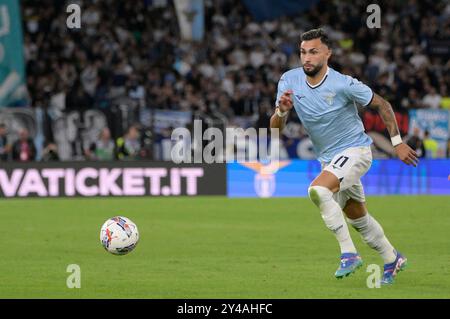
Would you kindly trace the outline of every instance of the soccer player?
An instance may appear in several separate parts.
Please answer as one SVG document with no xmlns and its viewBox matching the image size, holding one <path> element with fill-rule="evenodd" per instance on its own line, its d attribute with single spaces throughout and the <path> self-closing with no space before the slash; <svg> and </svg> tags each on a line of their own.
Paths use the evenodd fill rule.
<svg viewBox="0 0 450 319">
<path fill-rule="evenodd" d="M 366 85 L 356 79 L 338 72 L 328 66 L 328 61 L 332 53 L 330 40 L 322 29 L 313 29 L 301 35 L 300 56 L 302 66 L 285 72 L 279 80 L 275 112 L 270 119 L 270 127 L 283 129 L 290 109 L 294 108 L 310 137 L 319 160 L 322 165 L 322 171 L 313 181 L 308 189 L 309 197 L 318 208 L 326 225 L 334 234 L 340 246 L 341 254 L 340 264 L 335 274 L 336 278 L 342 278 L 352 273 L 362 265 L 362 260 L 353 243 L 343 212 L 345 213 L 347 220 L 361 235 L 365 243 L 378 252 L 384 261 L 384 271 L 381 284 L 393 283 L 395 275 L 406 266 L 407 259 L 395 249 L 386 237 L 382 227 L 367 210 L 363 188 L 360 178 L 369 170 L 372 160 L 371 148 L 372 140 L 365 132 L 364 127 L 357 111 L 356 103 L 365 107 L 370 106 L 377 110 L 386 126 L 397 155 L 406 164 L 416 166 L 418 162 L 417 155 L 401 138 L 391 104 L 375 93 Z"/>
</svg>

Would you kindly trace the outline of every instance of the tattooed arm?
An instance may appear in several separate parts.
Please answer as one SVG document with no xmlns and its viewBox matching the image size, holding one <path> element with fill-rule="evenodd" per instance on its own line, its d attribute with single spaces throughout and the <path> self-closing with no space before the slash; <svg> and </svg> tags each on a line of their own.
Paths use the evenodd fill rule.
<svg viewBox="0 0 450 319">
<path fill-rule="evenodd" d="M 369 106 L 377 110 L 385 125 L 391 138 L 401 135 L 400 134 L 397 124 L 394 112 L 390 103 L 377 94 L 375 92 L 373 98 Z M 396 153 L 400 160 L 409 165 L 417 166 L 418 160 L 416 152 L 410 148 L 406 143 L 400 143 L 394 147 Z"/>
</svg>

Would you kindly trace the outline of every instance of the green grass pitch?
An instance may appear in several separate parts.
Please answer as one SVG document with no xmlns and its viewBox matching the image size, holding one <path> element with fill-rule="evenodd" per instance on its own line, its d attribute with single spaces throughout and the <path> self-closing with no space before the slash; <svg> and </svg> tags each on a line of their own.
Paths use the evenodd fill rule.
<svg viewBox="0 0 450 319">
<path fill-rule="evenodd" d="M 409 268 L 399 274 L 393 286 L 369 289 L 366 284 L 368 264 L 383 264 L 378 254 L 364 244 L 358 234 L 351 228 L 351 234 L 364 262 L 363 267 L 350 277 L 338 280 L 333 277 L 339 261 L 339 249 L 333 234 L 326 229 L 318 211 L 307 198 L 247 199 L 230 199 L 223 197 L 46 199 L 0 200 L 0 214 L 2 226 L 2 254 L 0 260 L 0 298 L 450 298 L 450 196 L 388 196 L 368 198 L 369 211 L 379 220 L 391 242 L 409 258 Z M 134 251 L 124 256 L 114 256 L 104 251 L 99 240 L 99 230 L 104 221 L 115 215 L 123 215 L 132 219 L 138 226 L 140 233 L 140 242 Z M 81 289 L 69 289 L 66 285 L 67 274 L 66 269 L 69 264 L 78 264 L 81 268 Z"/>
</svg>

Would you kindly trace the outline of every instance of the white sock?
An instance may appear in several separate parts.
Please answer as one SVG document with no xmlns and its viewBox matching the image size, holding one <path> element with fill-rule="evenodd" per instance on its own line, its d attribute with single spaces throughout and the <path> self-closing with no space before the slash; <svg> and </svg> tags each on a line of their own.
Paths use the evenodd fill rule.
<svg viewBox="0 0 450 319">
<path fill-rule="evenodd" d="M 385 235 L 383 229 L 379 223 L 368 213 L 366 215 L 357 219 L 352 220 L 347 218 L 349 222 L 361 235 L 365 243 L 370 247 L 377 251 L 383 259 L 385 264 L 391 263 L 395 261 L 396 257 L 395 249 L 388 240 Z"/>
<path fill-rule="evenodd" d="M 333 193 L 328 188 L 320 186 L 313 186 L 309 188 L 309 194 L 311 199 L 319 208 L 323 219 L 326 225 L 334 234 L 340 246 L 341 253 L 356 253 L 356 249 L 351 238 L 348 227 L 341 208 L 337 202 L 332 197 Z"/>
</svg>

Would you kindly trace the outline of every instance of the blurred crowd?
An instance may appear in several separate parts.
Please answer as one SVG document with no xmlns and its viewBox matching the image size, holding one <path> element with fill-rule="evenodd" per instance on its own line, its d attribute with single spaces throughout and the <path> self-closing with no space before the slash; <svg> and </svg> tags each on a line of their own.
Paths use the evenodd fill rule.
<svg viewBox="0 0 450 319">
<path fill-rule="evenodd" d="M 438 0 L 381 1 L 382 16 L 380 29 L 366 27 L 368 1 L 322 1 L 305 13 L 257 23 L 240 0 L 205 0 L 205 39 L 201 42 L 181 41 L 173 3 L 168 0 L 117 1 L 113 0 L 79 1 L 82 8 L 82 29 L 67 30 L 65 1 L 47 0 L 40 1 L 22 0 L 27 81 L 32 106 L 50 109 L 52 115 L 74 110 L 81 111 L 94 108 L 107 112 L 114 104 L 132 101 L 141 108 L 192 111 L 226 121 L 226 125 L 240 125 L 243 117 L 254 127 L 267 127 L 272 112 L 279 78 L 285 70 L 299 66 L 299 34 L 309 29 L 321 26 L 328 32 L 334 44 L 331 66 L 337 70 L 360 79 L 390 101 L 396 111 L 403 112 L 413 108 L 450 108 L 450 60 L 448 55 L 439 53 L 439 41 L 450 40 L 450 3 Z M 126 149 L 135 154 L 138 145 L 127 140 L 127 136 L 134 135 L 132 126 L 123 136 L 112 136 L 108 128 L 103 129 L 99 140 L 85 150 L 86 157 L 93 159 L 126 158 Z M 52 144 L 54 131 L 46 132 L 47 146 Z"/>
<path fill-rule="evenodd" d="M 106 127 L 101 130 L 97 140 L 89 145 L 84 151 L 84 155 L 87 160 L 105 161 L 118 160 L 134 160 L 147 158 L 146 149 L 143 145 L 141 140 L 138 126 L 131 125 L 126 132 L 125 135 L 114 140 L 111 135 L 109 128 Z M 17 140 L 9 141 L 7 128 L 5 124 L 0 124 L 0 161 L 10 161 L 27 162 L 37 160 L 37 150 L 33 139 L 30 135 L 28 130 L 23 128 L 19 131 Z M 43 149 L 40 160 L 48 162 L 60 160 L 58 153 L 57 145 L 51 142 L 47 142 L 43 144 Z"/>
</svg>

